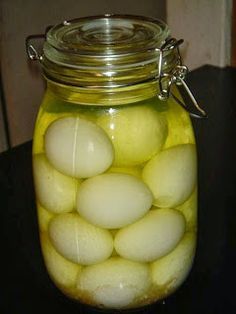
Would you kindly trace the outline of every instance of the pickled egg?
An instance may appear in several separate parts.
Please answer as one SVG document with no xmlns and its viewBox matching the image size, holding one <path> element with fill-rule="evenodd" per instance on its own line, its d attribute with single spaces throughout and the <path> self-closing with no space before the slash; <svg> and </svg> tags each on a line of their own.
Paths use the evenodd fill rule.
<svg viewBox="0 0 236 314">
<path fill-rule="evenodd" d="M 105 114 L 100 117 L 97 122 L 105 131 L 111 139 L 115 149 L 115 155 L 114 164 L 116 167 L 125 166 L 132 166 L 144 163 L 156 154 L 160 150 L 164 143 L 168 132 L 166 120 L 164 116 L 153 108 L 146 106 L 132 106 L 127 108 L 119 108 L 119 110 L 113 110 L 112 113 Z"/>
<path fill-rule="evenodd" d="M 77 202 L 77 210 L 81 216 L 91 223 L 100 227 L 105 228 L 114 229 L 122 227 L 131 223 L 142 217 L 147 212 L 151 206 L 153 198 L 151 193 L 147 186 L 142 181 L 136 177 L 131 175 L 118 173 L 107 173 L 109 174 L 104 174 L 85 180 L 81 185 L 78 193 Z"/>
<path fill-rule="evenodd" d="M 46 266 L 49 274 L 56 283 L 63 286 L 64 287 L 75 287 L 76 282 L 77 278 L 78 275 L 81 270 L 81 266 L 77 264 L 71 262 L 67 260 L 56 251 L 52 245 L 46 234 L 42 234 L 41 237 L 41 246 Z"/>
<path fill-rule="evenodd" d="M 76 117 L 66 117 L 58 120 L 52 123 L 47 130 L 45 136 L 45 149 L 47 157 L 52 165 L 59 171 L 70 176 L 80 178 L 85 178 L 97 175 L 108 169 L 112 163 L 114 156 L 112 143 L 104 131 L 98 126 L 92 122 Z"/>
<path fill-rule="evenodd" d="M 38 211 L 37 209 L 38 216 L 38 220 L 39 228 L 41 231 L 47 231 L 48 229 L 49 224 L 51 220 L 54 216 L 55 215 L 45 209 L 39 204 L 37 204 Z"/>
<path fill-rule="evenodd" d="M 196 237 L 195 233 L 186 233 L 183 238 L 178 245 L 172 252 L 151 264 L 152 279 L 153 283 L 159 287 L 164 287 L 169 290 L 174 290 L 180 286 L 186 278 L 188 274 L 191 269 L 194 257 L 195 251 L 196 241 Z"/>
<path fill-rule="evenodd" d="M 129 306 L 137 298 L 143 296 L 148 289 L 151 283 L 149 265 L 129 261 L 118 257 L 113 257 L 108 260 L 100 264 L 89 266 L 83 269 L 78 279 L 77 286 L 78 289 L 84 291 L 90 298 L 92 302 L 96 305 L 112 308 L 121 308 Z"/>
<path fill-rule="evenodd" d="M 191 230 L 197 227 L 197 189 L 195 189 L 193 193 L 191 195 L 184 203 L 177 207 L 175 208 L 178 210 L 184 215 L 186 222 L 186 228 L 187 230 Z"/>
<path fill-rule="evenodd" d="M 60 213 L 69 212 L 73 210 L 75 206 L 76 195 L 79 183 L 79 180 L 66 176 L 55 169 L 48 161 L 44 154 L 38 154 L 33 156 L 33 162 L 34 176 L 36 196 L 37 196 L 39 202 L 44 208 L 53 213 Z"/>
<path fill-rule="evenodd" d="M 183 203 L 192 194 L 196 181 L 196 156 L 195 145 L 189 144 L 184 144 L 182 145 L 174 146 L 159 153 L 147 163 L 143 170 L 143 180 L 148 185 L 154 196 L 154 200 L 153 204 L 159 207 L 174 207 Z"/>
<path fill-rule="evenodd" d="M 171 96 L 167 101 L 169 109 L 165 113 L 168 126 L 168 134 L 163 148 L 165 149 L 174 146 L 182 144 L 195 144 L 194 134 L 190 118 L 188 112 L 184 108 L 177 104 L 175 100 Z M 175 86 L 172 86 L 172 91 L 179 99 L 183 99 L 182 98 L 178 90 Z"/>
<path fill-rule="evenodd" d="M 108 230 L 104 230 L 100 228 L 94 226 L 85 221 L 84 219 L 80 218 L 78 214 L 74 213 L 70 213 L 68 214 L 64 214 L 58 215 L 52 219 L 49 225 L 49 233 L 52 243 L 57 251 L 64 257 L 72 262 L 77 263 L 83 265 L 88 265 L 97 263 L 101 262 L 105 260 L 112 254 L 113 248 L 113 240 L 112 236 Z"/>
<path fill-rule="evenodd" d="M 115 249 L 120 256 L 133 261 L 142 262 L 151 262 L 169 253 L 174 249 L 181 239 L 185 231 L 185 219 L 181 213 L 172 209 L 159 209 L 157 210 L 152 210 L 145 215 L 142 219 L 118 231 L 115 237 L 114 244 Z"/>
</svg>

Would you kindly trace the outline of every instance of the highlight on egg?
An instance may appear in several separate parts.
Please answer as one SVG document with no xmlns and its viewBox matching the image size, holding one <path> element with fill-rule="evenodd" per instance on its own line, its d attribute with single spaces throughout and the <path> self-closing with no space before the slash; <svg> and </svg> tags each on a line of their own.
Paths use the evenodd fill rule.
<svg viewBox="0 0 236 314">
<path fill-rule="evenodd" d="M 102 228 L 115 229 L 123 227 L 134 222 L 142 217 L 151 207 L 153 198 L 152 194 L 147 186 L 142 181 L 142 180 L 132 175 L 119 173 L 107 173 L 85 180 L 80 187 L 77 198 L 77 210 L 80 215 L 89 222 Z"/>
<path fill-rule="evenodd" d="M 166 208 L 173 208 L 185 202 L 191 194 L 196 184 L 196 179 L 197 175 L 196 170 L 196 152 L 195 145 L 189 144 L 184 144 L 172 147 L 162 151 L 159 153 L 146 164 L 143 170 L 143 179 L 153 193 L 154 199 L 153 204 L 159 207 Z"/>
<path fill-rule="evenodd" d="M 114 153 L 113 146 L 109 138 L 101 127 L 90 121 L 74 116 L 71 117 L 61 118 L 51 124 L 45 134 L 45 149 L 46 155 L 52 165 L 59 171 L 66 175 L 78 178 L 85 178 L 94 176 L 104 172 L 111 166 L 114 158 Z"/>
<path fill-rule="evenodd" d="M 148 290 L 151 284 L 151 279 L 149 266 L 145 264 L 130 261 L 117 257 L 112 257 L 104 262 L 96 265 L 85 267 L 78 278 L 77 287 L 80 291 L 84 292 L 92 304 L 104 307 L 119 309 L 129 307 L 137 298 L 142 297 Z"/>
<path fill-rule="evenodd" d="M 57 251 L 65 258 L 75 263 L 82 265 L 89 265 L 99 263 L 109 258 L 113 250 L 113 238 L 109 231 L 94 226 L 83 219 L 76 213 L 69 213 L 55 216 L 51 221 L 49 225 L 49 234 L 51 242 Z"/>
</svg>

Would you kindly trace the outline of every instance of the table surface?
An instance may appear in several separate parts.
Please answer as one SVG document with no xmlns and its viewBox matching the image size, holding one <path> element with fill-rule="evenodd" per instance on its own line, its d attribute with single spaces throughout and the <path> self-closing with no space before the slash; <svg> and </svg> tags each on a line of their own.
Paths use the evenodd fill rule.
<svg viewBox="0 0 236 314">
<path fill-rule="evenodd" d="M 155 314 L 170 313 L 193 314 L 197 313 L 210 314 L 224 313 L 228 314 L 236 313 L 235 288 L 236 270 L 236 148 L 235 140 L 236 130 L 236 105 L 234 88 L 236 87 L 236 69 L 228 68 L 221 69 L 210 66 L 205 66 L 190 73 L 188 81 L 199 101 L 208 112 L 209 118 L 202 120 L 193 120 L 198 147 L 199 169 L 199 224 L 197 253 L 192 271 L 185 283 L 175 294 L 167 299 L 164 304 L 157 304 L 142 310 L 140 313 Z M 31 168 L 31 143 L 27 143 L 0 154 L 0 196 L 1 200 L 0 219 L 1 257 L 0 296 L 0 314 L 39 314 L 43 313 L 72 314 L 93 313 L 93 311 L 70 301 L 58 291 L 48 277 L 40 251 Z"/>
</svg>

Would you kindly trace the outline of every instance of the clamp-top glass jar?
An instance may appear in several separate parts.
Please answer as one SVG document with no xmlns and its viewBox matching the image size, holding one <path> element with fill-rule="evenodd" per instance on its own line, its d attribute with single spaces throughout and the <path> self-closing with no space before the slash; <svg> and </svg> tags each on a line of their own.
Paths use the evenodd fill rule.
<svg viewBox="0 0 236 314">
<path fill-rule="evenodd" d="M 97 17 L 76 19 L 53 27 L 47 32 L 42 55 L 30 44 L 32 36 L 26 41 L 29 58 L 40 60 L 47 83 L 47 89 L 37 119 L 33 144 L 33 167 L 42 251 L 47 269 L 56 286 L 68 296 L 83 303 L 100 308 L 122 309 L 135 308 L 161 300 L 176 290 L 185 279 L 191 268 L 195 250 L 197 222 L 196 150 L 194 136 L 188 112 L 176 102 L 183 103 L 174 83 L 182 84 L 186 68 L 181 63 L 178 46 L 181 42 L 170 38 L 168 27 L 161 21 L 142 17 L 130 16 L 106 15 Z"/>
</svg>

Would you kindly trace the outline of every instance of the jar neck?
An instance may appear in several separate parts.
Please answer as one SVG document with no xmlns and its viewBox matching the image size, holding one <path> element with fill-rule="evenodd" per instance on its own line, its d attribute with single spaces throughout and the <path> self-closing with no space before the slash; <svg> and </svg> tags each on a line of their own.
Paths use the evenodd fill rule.
<svg viewBox="0 0 236 314">
<path fill-rule="evenodd" d="M 89 17 L 81 18 L 62 23 L 53 27 L 47 32 L 43 50 L 43 54 L 40 59 L 45 77 L 51 81 L 66 85 L 71 85 L 82 88 L 97 89 L 110 89 L 145 83 L 153 80 L 160 76 L 160 61 L 161 59 L 162 71 L 169 73 L 175 68 L 179 61 L 179 57 L 176 49 L 166 50 L 163 55 L 160 50 L 169 35 L 169 30 L 167 25 L 161 21 L 156 19 L 139 16 L 127 15 L 107 15 L 101 16 Z"/>
<path fill-rule="evenodd" d="M 100 59 L 94 59 L 92 64 L 88 64 L 88 56 L 86 56 L 86 67 L 84 64 L 85 60 L 76 60 L 77 64 L 81 62 L 81 66 L 74 67 L 65 63 L 52 61 L 49 56 L 49 51 L 55 49 L 48 47 L 46 56 L 45 54 L 42 59 L 42 65 L 44 76 L 51 81 L 65 85 L 70 85 L 83 88 L 102 89 L 106 88 L 111 89 L 118 87 L 126 87 L 132 85 L 139 84 L 155 80 L 157 80 L 159 76 L 159 69 L 160 51 L 153 50 L 142 53 L 142 59 L 139 52 L 139 61 L 135 60 L 135 55 L 123 58 L 123 63 L 115 63 L 114 60 L 105 66 L 100 64 Z M 177 50 L 172 50 L 166 52 L 163 58 L 162 65 L 162 71 L 166 73 L 171 73 L 179 63 L 179 56 Z M 53 51 L 53 57 L 55 58 L 56 51 Z"/>
<path fill-rule="evenodd" d="M 47 89 L 48 93 L 52 93 L 62 100 L 68 102 L 76 104 L 86 105 L 107 106 L 116 106 L 139 102 L 153 97 L 156 97 L 159 91 L 157 82 L 155 80 L 147 82 L 124 87 L 102 88 L 85 88 L 62 84 L 51 80 L 47 79 Z"/>
</svg>

